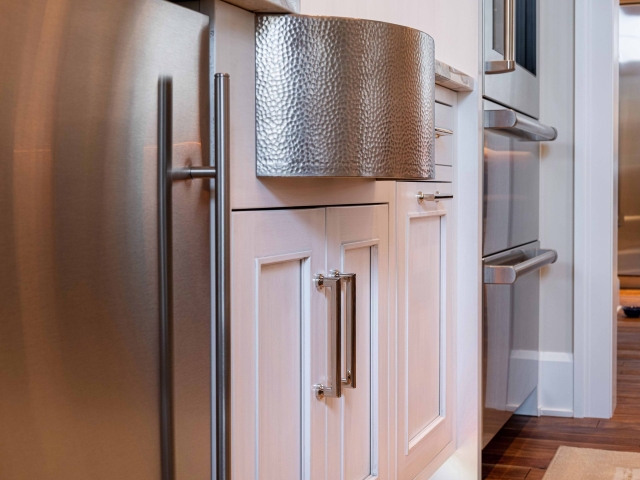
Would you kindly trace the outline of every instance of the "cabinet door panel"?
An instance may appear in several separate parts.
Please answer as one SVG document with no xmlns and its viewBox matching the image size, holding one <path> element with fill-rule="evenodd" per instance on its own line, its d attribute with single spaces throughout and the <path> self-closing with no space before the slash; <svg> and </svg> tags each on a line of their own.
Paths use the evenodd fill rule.
<svg viewBox="0 0 640 480">
<path fill-rule="evenodd" d="M 371 295 L 370 282 L 372 274 L 372 256 L 378 252 L 372 252 L 372 246 L 367 246 L 349 249 L 344 252 L 343 271 L 356 274 L 358 290 L 356 300 L 357 321 L 356 342 L 358 380 L 356 389 L 344 389 L 343 409 L 344 461 L 345 478 L 363 479 L 368 477 L 371 472 L 371 373 Z M 346 359 L 343 354 L 343 372 L 346 372 Z M 343 333 L 348 326 L 343 325 Z M 346 344 L 342 351 L 346 353 Z"/>
<path fill-rule="evenodd" d="M 440 347 L 441 327 L 440 322 L 441 238 L 441 217 L 439 212 L 431 212 L 436 214 L 410 216 L 406 218 L 407 239 L 406 243 L 407 253 L 405 257 L 406 267 L 406 299 L 406 353 L 400 360 L 407 364 L 407 415 L 408 437 L 410 442 L 440 416 Z"/>
<path fill-rule="evenodd" d="M 232 392 L 232 478 L 272 479 L 325 479 L 326 406 L 312 395 L 313 380 L 322 376 L 326 363 L 326 298 L 313 287 L 313 274 L 325 271 L 325 209 L 287 211 L 233 212 L 231 358 Z"/>
<path fill-rule="evenodd" d="M 397 246 L 398 256 L 397 297 L 398 301 L 395 388 L 397 392 L 397 479 L 410 479 L 438 467 L 430 463 L 453 441 L 454 383 L 453 326 L 451 290 L 452 248 L 447 248 L 453 240 L 449 226 L 450 198 L 437 202 L 417 201 L 416 194 L 420 191 L 428 193 L 429 186 L 423 183 L 397 183 Z"/>
<path fill-rule="evenodd" d="M 357 382 L 356 389 L 345 387 L 341 399 L 327 399 L 327 405 L 330 411 L 328 425 L 328 459 L 329 478 L 342 479 L 389 478 L 388 459 L 388 343 L 388 207 L 384 205 L 372 206 L 327 208 L 327 270 L 337 269 L 344 273 L 355 273 L 357 289 L 356 298 L 356 348 Z M 346 376 L 346 349 L 343 345 L 343 376 Z M 343 323 L 343 333 L 348 326 Z"/>
<path fill-rule="evenodd" d="M 301 347 L 300 343 L 301 335 L 301 259 L 295 259 L 279 263 L 261 265 L 257 276 L 258 280 L 259 298 L 257 325 L 257 395 L 258 413 L 257 424 L 259 449 L 258 454 L 258 478 L 269 478 L 269 473 L 279 470 L 281 479 L 298 480 L 301 469 L 301 447 L 300 443 L 301 425 Z"/>
</svg>

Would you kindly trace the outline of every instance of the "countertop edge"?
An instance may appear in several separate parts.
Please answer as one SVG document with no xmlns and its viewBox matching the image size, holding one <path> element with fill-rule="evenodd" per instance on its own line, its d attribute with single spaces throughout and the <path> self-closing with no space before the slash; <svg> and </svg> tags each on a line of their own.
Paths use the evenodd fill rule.
<svg viewBox="0 0 640 480">
<path fill-rule="evenodd" d="M 300 0 L 222 0 L 226 2 L 252 12 L 263 13 L 300 13 L 301 9 Z"/>
<path fill-rule="evenodd" d="M 459 92 L 469 92 L 474 90 L 474 79 L 470 76 L 436 59 L 435 66 L 435 74 L 436 78 L 435 83 L 445 88 Z"/>
</svg>

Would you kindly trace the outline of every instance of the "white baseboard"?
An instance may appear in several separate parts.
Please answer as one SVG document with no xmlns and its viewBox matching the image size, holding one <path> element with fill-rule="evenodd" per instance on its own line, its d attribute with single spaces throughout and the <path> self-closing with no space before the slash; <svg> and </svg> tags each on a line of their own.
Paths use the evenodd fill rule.
<svg viewBox="0 0 640 480">
<path fill-rule="evenodd" d="M 539 411 L 540 415 L 564 417 L 573 417 L 574 372 L 573 354 L 561 352 L 540 352 L 539 399 Z"/>
<path fill-rule="evenodd" d="M 560 410 L 546 409 L 543 408 L 539 409 L 539 415 L 542 416 L 568 417 L 573 417 L 574 415 L 573 410 Z"/>
</svg>

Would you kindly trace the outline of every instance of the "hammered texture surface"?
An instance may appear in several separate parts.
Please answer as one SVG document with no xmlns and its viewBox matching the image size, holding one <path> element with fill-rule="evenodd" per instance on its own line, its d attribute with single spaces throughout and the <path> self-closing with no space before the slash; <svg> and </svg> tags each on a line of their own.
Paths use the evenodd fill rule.
<svg viewBox="0 0 640 480">
<path fill-rule="evenodd" d="M 392 24 L 350 18 L 258 14 L 256 18 L 256 110 L 257 176 L 285 177 L 370 177 L 396 179 L 431 179 L 434 175 L 434 129 L 435 73 L 434 42 L 430 36 L 417 30 Z"/>
</svg>

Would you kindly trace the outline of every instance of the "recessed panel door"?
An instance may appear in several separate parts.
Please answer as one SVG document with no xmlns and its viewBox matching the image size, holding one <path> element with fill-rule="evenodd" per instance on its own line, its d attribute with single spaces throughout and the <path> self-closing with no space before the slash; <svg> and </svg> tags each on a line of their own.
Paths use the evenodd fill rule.
<svg viewBox="0 0 640 480">
<path fill-rule="evenodd" d="M 325 374 L 327 345 L 326 324 L 327 305 L 324 293 L 314 287 L 313 274 L 325 272 L 325 209 L 304 210 L 236 212 L 232 215 L 232 320 L 231 325 L 232 479 L 290 480 L 331 478 L 326 473 L 325 431 L 326 425 L 326 403 L 316 400 L 312 386 Z"/>
<path fill-rule="evenodd" d="M 425 184 L 399 183 L 397 193 L 397 264 L 398 268 L 397 287 L 397 348 L 394 389 L 397 393 L 397 479 L 414 479 L 453 441 L 454 390 L 452 305 L 450 296 L 451 286 L 450 270 L 452 250 L 450 246 L 452 237 L 448 217 L 452 199 L 418 201 L 417 193 L 425 188 Z"/>
<path fill-rule="evenodd" d="M 350 374 L 356 377 L 355 386 L 343 381 L 342 398 L 325 398 L 328 411 L 328 479 L 357 480 L 372 478 L 389 479 L 388 450 L 388 357 L 388 205 L 373 206 L 327 208 L 327 270 L 337 270 L 344 274 L 355 274 L 356 289 L 355 300 L 355 325 L 350 324 L 351 319 L 348 310 L 352 307 L 346 289 L 350 288 L 349 282 L 344 282 L 342 340 L 342 378 L 348 379 Z M 347 348 L 350 328 L 355 328 L 355 358 L 351 357 L 353 349 Z"/>
</svg>

